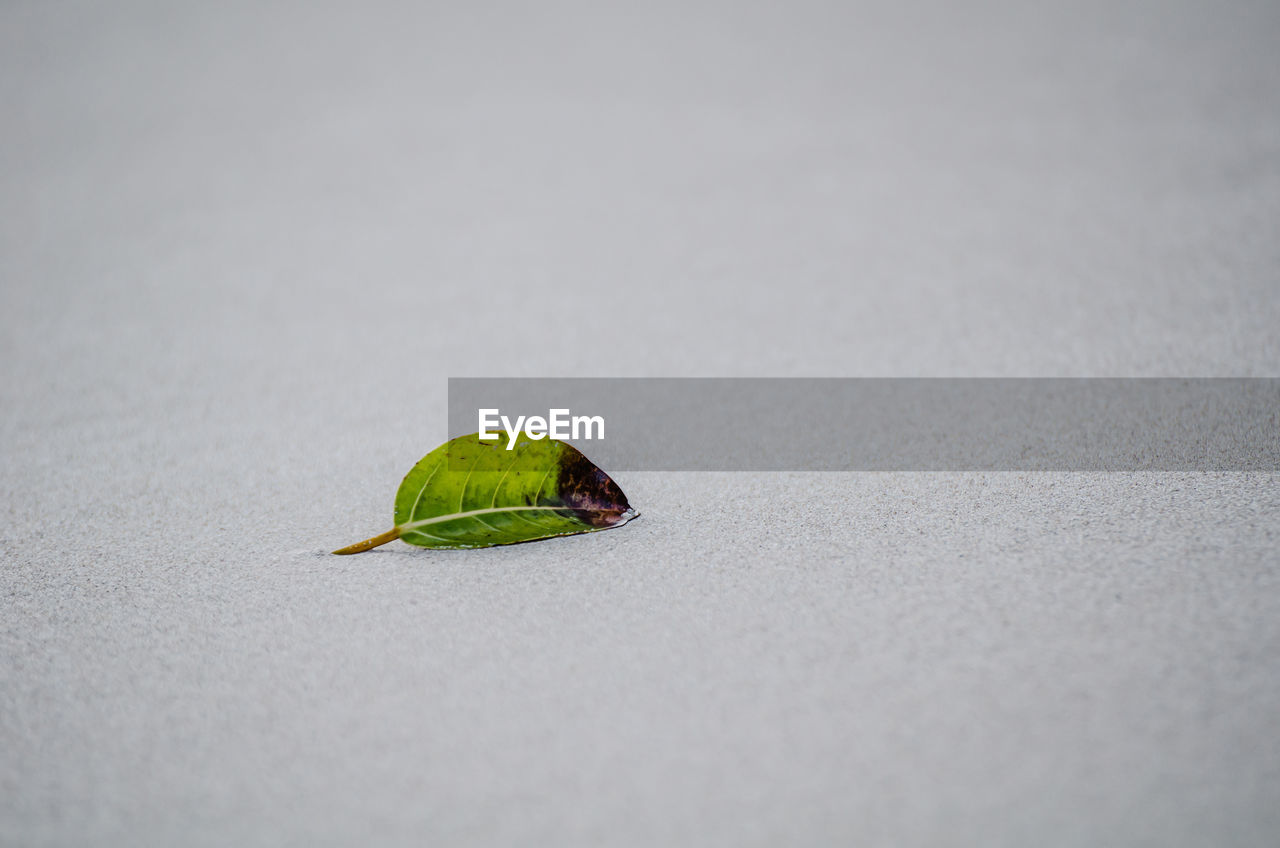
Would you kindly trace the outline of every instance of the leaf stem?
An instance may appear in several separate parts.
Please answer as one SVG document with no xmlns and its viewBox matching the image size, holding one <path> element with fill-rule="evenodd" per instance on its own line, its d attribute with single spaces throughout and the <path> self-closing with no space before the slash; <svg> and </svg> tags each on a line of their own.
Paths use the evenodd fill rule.
<svg viewBox="0 0 1280 848">
<path fill-rule="evenodd" d="M 361 542 L 341 548 L 332 552 L 336 555 L 350 555 L 364 552 L 388 543 L 401 537 L 401 528 L 397 526 L 388 531 Z"/>
</svg>

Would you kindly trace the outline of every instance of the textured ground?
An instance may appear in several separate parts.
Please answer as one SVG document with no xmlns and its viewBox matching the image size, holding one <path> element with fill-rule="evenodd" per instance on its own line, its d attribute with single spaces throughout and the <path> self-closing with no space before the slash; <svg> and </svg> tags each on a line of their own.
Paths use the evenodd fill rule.
<svg viewBox="0 0 1280 848">
<path fill-rule="evenodd" d="M 345 560 L 322 552 L 386 528 L 399 477 L 444 435 L 447 376 L 1100 376 L 1280 376 L 1280 52 L 1275 3 L 871 4 L 493 6 L 61 4 L 15 2 L 0 8 L 0 662 L 0 845 L 454 844 L 463 845 L 1274 845 L 1280 825 L 1280 478 L 1237 474 L 627 474 L 618 478 L 644 517 L 615 532 L 486 551 L 429 553 L 397 545 Z"/>
</svg>

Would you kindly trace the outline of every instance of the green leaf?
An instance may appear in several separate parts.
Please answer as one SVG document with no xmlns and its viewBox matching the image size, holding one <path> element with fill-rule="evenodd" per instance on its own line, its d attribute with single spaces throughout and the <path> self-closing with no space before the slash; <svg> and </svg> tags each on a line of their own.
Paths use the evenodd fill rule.
<svg viewBox="0 0 1280 848">
<path fill-rule="evenodd" d="M 407 543 L 428 548 L 473 548 L 516 543 L 618 527 L 638 515 L 629 505 L 626 496 L 612 479 L 571 445 L 550 439 L 533 440 L 521 434 L 511 449 L 506 435 L 494 441 L 482 441 L 474 434 L 450 440 L 424 457 L 405 477 L 396 496 L 393 530 L 333 552 L 341 555 L 359 553 L 400 538 Z"/>
</svg>

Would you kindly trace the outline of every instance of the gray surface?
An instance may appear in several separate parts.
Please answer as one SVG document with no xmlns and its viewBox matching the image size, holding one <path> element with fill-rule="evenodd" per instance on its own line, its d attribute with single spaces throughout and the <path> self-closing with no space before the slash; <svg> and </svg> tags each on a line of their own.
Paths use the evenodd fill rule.
<svg viewBox="0 0 1280 848">
<path fill-rule="evenodd" d="M 1274 475 L 628 474 L 619 480 L 645 516 L 616 532 L 488 551 L 432 554 L 398 547 L 341 560 L 319 552 L 383 529 L 400 475 L 444 434 L 448 375 L 991 376 L 1280 375 L 1280 96 L 1275 3 L 1066 5 L 912 4 L 687 7 L 352 7 L 7 3 L 0 10 L 0 282 L 0 558 L 0 843 L 17 845 L 436 844 L 1033 844 L 1271 845 L 1280 831 L 1280 589 L 1276 559 L 1280 483 Z"/>
</svg>

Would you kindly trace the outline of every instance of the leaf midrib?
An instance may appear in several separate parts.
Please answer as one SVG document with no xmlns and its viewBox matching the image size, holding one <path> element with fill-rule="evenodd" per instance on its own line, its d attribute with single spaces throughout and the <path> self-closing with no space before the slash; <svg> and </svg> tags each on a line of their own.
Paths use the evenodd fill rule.
<svg viewBox="0 0 1280 848">
<path fill-rule="evenodd" d="M 453 520 L 503 512 L 548 511 L 573 511 L 571 507 L 562 506 L 542 506 L 523 505 L 507 507 L 492 507 L 441 515 L 409 522 L 398 526 L 402 532 L 408 532 L 414 529 Z M 604 512 L 622 512 L 615 510 L 600 510 Z"/>
</svg>

